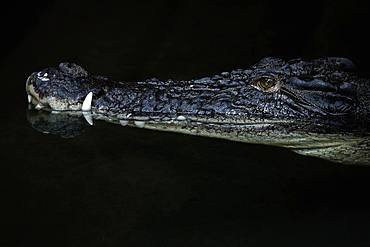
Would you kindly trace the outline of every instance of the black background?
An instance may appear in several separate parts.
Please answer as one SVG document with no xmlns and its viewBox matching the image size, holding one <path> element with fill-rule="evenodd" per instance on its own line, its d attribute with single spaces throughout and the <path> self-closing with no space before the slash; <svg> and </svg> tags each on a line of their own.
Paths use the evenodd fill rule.
<svg viewBox="0 0 370 247">
<path fill-rule="evenodd" d="M 124 54 L 123 46 L 131 46 L 128 52 L 138 54 L 135 60 L 125 62 L 133 66 L 145 59 L 149 63 L 155 63 L 191 60 L 204 61 L 204 67 L 214 70 L 225 70 L 232 66 L 236 67 L 247 66 L 266 56 L 275 56 L 288 59 L 299 57 L 307 58 L 329 56 L 343 56 L 352 59 L 364 72 L 369 65 L 369 49 L 368 24 L 369 4 L 365 1 L 302 1 L 296 2 L 282 1 L 278 2 L 265 0 L 255 1 L 218 0 L 214 1 L 162 1 L 153 2 L 149 1 L 108 1 L 103 3 L 98 1 L 36 1 L 22 2 L 14 1 L 7 5 L 3 6 L 1 18 L 2 40 L 1 53 L 2 61 L 27 42 L 33 42 L 29 47 L 41 49 L 36 44 L 42 42 L 45 48 L 38 51 L 40 56 L 44 52 L 52 53 L 47 56 L 57 56 L 61 59 L 70 59 L 85 62 L 88 49 L 94 49 L 100 59 L 112 63 L 117 62 L 112 59 L 123 59 L 132 54 Z M 65 41 L 52 44 L 59 38 Z M 113 50 L 121 45 L 121 49 Z M 73 51 L 79 49 L 79 53 Z"/>
<path fill-rule="evenodd" d="M 28 246 L 33 245 L 64 246 L 269 246 L 370 246 L 370 204 L 367 199 L 370 186 L 370 171 L 369 167 L 345 166 L 314 158 L 303 157 L 284 149 L 128 128 L 99 123 L 82 136 L 74 139 L 65 139 L 36 132 L 30 127 L 25 118 L 26 102 L 24 83 L 30 73 L 66 60 L 79 63 L 94 73 L 108 75 L 121 80 L 139 80 L 151 77 L 185 79 L 204 76 L 237 68 L 246 68 L 266 56 L 274 56 L 283 58 L 341 56 L 350 58 L 358 65 L 360 74 L 369 75 L 369 3 L 353 1 L 225 1 L 90 1 L 46 1 L 12 2 L 1 6 L 1 23 L 0 70 L 2 90 L 1 129 L 2 198 L 3 214 L 1 223 L 5 229 L 2 246 Z"/>
</svg>

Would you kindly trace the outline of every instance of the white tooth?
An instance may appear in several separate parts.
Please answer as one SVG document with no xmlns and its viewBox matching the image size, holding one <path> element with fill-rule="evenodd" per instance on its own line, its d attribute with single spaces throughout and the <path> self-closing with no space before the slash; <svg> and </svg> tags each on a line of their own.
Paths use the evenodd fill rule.
<svg viewBox="0 0 370 247">
<path fill-rule="evenodd" d="M 37 104 L 35 107 L 35 109 L 39 110 L 43 108 L 44 108 L 41 104 Z"/>
<path fill-rule="evenodd" d="M 28 103 L 31 103 L 32 99 L 32 96 L 30 95 L 28 95 Z"/>
<path fill-rule="evenodd" d="M 177 117 L 177 120 L 182 121 L 186 120 L 187 119 L 183 116 L 181 115 Z"/>
<path fill-rule="evenodd" d="M 85 98 L 83 103 L 82 106 L 81 110 L 84 111 L 90 111 L 91 109 L 91 105 L 93 94 L 92 92 L 89 92 Z"/>
<path fill-rule="evenodd" d="M 128 120 L 121 120 L 119 121 L 122 126 L 124 126 L 128 125 Z"/>
<path fill-rule="evenodd" d="M 143 121 L 134 121 L 135 126 L 140 127 L 138 128 L 143 128 L 145 126 L 145 122 Z"/>
<path fill-rule="evenodd" d="M 91 125 L 93 125 L 93 121 L 92 114 L 89 112 L 83 112 L 83 115 L 86 121 Z"/>
</svg>

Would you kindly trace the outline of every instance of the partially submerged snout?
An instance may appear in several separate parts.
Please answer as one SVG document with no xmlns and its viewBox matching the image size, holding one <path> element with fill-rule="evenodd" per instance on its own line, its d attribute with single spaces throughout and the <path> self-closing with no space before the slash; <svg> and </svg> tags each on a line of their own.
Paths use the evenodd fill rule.
<svg viewBox="0 0 370 247">
<path fill-rule="evenodd" d="M 66 63 L 61 63 L 58 68 L 50 68 L 37 72 L 31 74 L 26 81 L 26 90 L 28 97 L 28 102 L 34 105 L 36 109 L 48 109 L 58 111 L 65 111 L 69 110 L 74 111 L 90 111 L 92 102 L 93 93 L 89 89 L 88 84 L 84 84 L 84 78 L 87 77 L 87 72 L 78 65 Z"/>
</svg>

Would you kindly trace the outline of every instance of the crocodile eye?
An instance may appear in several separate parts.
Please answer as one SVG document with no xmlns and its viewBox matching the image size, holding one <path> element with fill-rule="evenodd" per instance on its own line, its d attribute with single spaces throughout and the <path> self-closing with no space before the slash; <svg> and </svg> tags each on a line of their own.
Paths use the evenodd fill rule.
<svg viewBox="0 0 370 247">
<path fill-rule="evenodd" d="M 256 79 L 252 82 L 252 86 L 253 86 L 258 89 L 265 92 L 276 92 L 280 87 L 280 82 L 277 78 L 265 77 L 261 77 Z"/>
</svg>

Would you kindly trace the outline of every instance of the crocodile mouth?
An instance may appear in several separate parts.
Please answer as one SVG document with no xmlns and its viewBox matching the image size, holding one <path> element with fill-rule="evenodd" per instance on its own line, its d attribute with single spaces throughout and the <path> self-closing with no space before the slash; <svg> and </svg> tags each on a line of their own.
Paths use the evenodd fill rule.
<svg viewBox="0 0 370 247">
<path fill-rule="evenodd" d="M 27 97 L 28 103 L 34 105 L 36 110 L 45 109 L 50 109 L 50 107 L 48 103 L 42 100 L 40 96 L 36 91 L 33 84 L 33 78 L 35 73 L 32 74 L 32 75 L 28 77 L 26 83 L 26 87 Z"/>
</svg>

